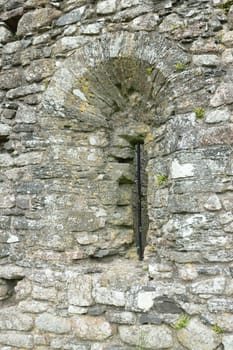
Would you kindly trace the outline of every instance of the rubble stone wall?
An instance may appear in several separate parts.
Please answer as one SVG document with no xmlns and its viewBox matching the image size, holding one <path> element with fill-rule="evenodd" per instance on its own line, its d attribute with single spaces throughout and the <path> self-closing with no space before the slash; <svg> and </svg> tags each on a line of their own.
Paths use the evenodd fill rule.
<svg viewBox="0 0 233 350">
<path fill-rule="evenodd" d="M 0 103 L 0 350 L 32 349 L 37 350 L 144 350 L 233 350 L 233 67 L 233 0 L 0 0 Z M 138 141 L 142 144 L 144 260 L 140 261 L 137 254 L 136 165 L 135 145 Z"/>
</svg>

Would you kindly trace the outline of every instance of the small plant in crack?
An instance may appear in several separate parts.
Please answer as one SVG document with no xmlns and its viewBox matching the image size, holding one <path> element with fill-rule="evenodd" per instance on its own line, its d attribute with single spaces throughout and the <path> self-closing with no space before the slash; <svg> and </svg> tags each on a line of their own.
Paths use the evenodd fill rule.
<svg viewBox="0 0 233 350">
<path fill-rule="evenodd" d="M 197 119 L 200 119 L 204 117 L 205 115 L 205 109 L 203 108 L 194 108 L 193 111 L 194 112 Z"/>
<path fill-rule="evenodd" d="M 186 314 L 182 314 L 172 326 L 173 328 L 177 330 L 187 327 L 187 325 L 188 325 L 190 321 L 190 317 Z"/>
<path fill-rule="evenodd" d="M 212 330 L 217 334 L 222 334 L 223 333 L 223 329 L 219 326 L 216 324 L 215 323 L 212 327 Z"/>
<path fill-rule="evenodd" d="M 159 186 L 163 184 L 167 181 L 168 177 L 164 174 L 157 174 L 157 183 Z"/>
<path fill-rule="evenodd" d="M 178 61 L 175 65 L 175 69 L 177 72 L 181 72 L 185 70 L 187 68 L 187 64 L 181 61 Z"/>
</svg>

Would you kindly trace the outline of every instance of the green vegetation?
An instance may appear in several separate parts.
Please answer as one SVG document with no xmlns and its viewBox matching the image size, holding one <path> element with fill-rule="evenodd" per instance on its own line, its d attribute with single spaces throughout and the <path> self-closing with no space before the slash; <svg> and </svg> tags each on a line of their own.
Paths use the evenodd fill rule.
<svg viewBox="0 0 233 350">
<path fill-rule="evenodd" d="M 193 111 L 195 114 L 197 119 L 200 119 L 204 117 L 205 113 L 205 109 L 203 108 L 194 108 Z"/>
<path fill-rule="evenodd" d="M 190 320 L 190 317 L 188 315 L 184 314 L 182 314 L 179 319 L 177 319 L 176 323 L 172 325 L 173 328 L 177 330 L 187 327 L 188 324 Z"/>
<path fill-rule="evenodd" d="M 225 14 L 229 14 L 228 13 L 230 9 L 233 4 L 233 0 L 230 0 L 228 1 L 224 4 L 218 5 L 217 7 L 223 10 L 224 10 Z"/>
<path fill-rule="evenodd" d="M 166 175 L 162 174 L 158 174 L 157 177 L 157 181 L 158 185 L 162 185 L 163 183 L 167 181 L 168 177 Z"/>
<path fill-rule="evenodd" d="M 151 75 L 153 71 L 153 67 L 151 66 L 150 68 L 149 66 L 146 70 L 146 73 L 148 76 L 152 76 Z"/>
<path fill-rule="evenodd" d="M 216 324 L 212 326 L 212 330 L 216 333 L 219 334 L 223 333 L 223 329 L 219 326 Z"/>
<path fill-rule="evenodd" d="M 187 65 L 186 63 L 179 61 L 175 64 L 175 70 L 178 72 L 184 71 L 186 69 Z"/>
</svg>

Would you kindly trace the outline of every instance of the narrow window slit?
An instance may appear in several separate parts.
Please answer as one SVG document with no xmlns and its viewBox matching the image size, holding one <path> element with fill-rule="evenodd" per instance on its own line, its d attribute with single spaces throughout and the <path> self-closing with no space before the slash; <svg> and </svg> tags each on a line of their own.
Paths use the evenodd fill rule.
<svg viewBox="0 0 233 350">
<path fill-rule="evenodd" d="M 133 194 L 133 201 L 134 223 L 134 230 L 136 239 L 137 249 L 139 260 L 143 260 L 144 256 L 144 251 L 146 243 L 146 236 L 148 228 L 147 200 L 147 181 L 146 170 L 145 172 L 147 162 L 146 155 L 142 142 L 138 141 L 135 145 L 135 149 L 136 157 L 135 155 L 136 177 L 135 181 L 136 185 Z"/>
</svg>

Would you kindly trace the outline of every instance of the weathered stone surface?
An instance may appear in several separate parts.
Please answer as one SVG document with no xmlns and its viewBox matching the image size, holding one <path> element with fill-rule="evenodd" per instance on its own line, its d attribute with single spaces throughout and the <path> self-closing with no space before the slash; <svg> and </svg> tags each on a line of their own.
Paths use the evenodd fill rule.
<svg viewBox="0 0 233 350">
<path fill-rule="evenodd" d="M 8 345 L 12 347 L 19 347 L 29 349 L 33 349 L 34 346 L 33 337 L 32 335 L 24 334 L 20 334 L 13 332 L 8 333 L 4 334 L 0 334 L 0 343 L 6 345 Z"/>
<path fill-rule="evenodd" d="M 36 318 L 35 322 L 35 326 L 41 330 L 44 331 L 48 332 L 52 332 L 58 334 L 68 333 L 71 329 L 70 321 L 67 319 L 60 317 L 47 313 L 42 314 Z"/>
<path fill-rule="evenodd" d="M 116 8 L 116 0 L 105 0 L 98 2 L 97 7 L 97 13 L 100 14 L 110 14 L 114 12 L 115 12 Z"/>
<path fill-rule="evenodd" d="M 155 29 L 158 24 L 159 20 L 159 16 L 156 14 L 146 14 L 135 18 L 132 22 L 131 26 L 132 30 L 150 30 L 148 31 Z"/>
<path fill-rule="evenodd" d="M 171 177 L 174 178 L 180 178 L 193 176 L 193 164 L 189 163 L 185 164 L 180 164 L 178 160 L 176 159 L 172 162 L 171 169 Z"/>
<path fill-rule="evenodd" d="M 11 33 L 8 29 L 1 25 L 0 28 L 0 43 L 5 43 L 12 38 L 12 34 Z"/>
<path fill-rule="evenodd" d="M 92 291 L 92 280 L 91 276 L 86 275 L 86 276 L 79 275 L 77 276 L 70 276 L 70 282 L 68 285 L 68 302 L 73 305 L 82 306 L 89 306 L 93 304 Z"/>
<path fill-rule="evenodd" d="M 26 69 L 25 74 L 26 80 L 31 83 L 34 82 L 38 82 L 47 77 L 51 76 L 53 73 L 55 69 L 55 64 L 53 60 L 49 59 L 41 59 L 31 63 L 31 65 Z"/>
<path fill-rule="evenodd" d="M 102 304 L 112 305 L 119 306 L 124 306 L 125 304 L 125 293 L 122 291 L 115 289 L 117 290 L 115 290 L 110 287 L 101 287 L 97 285 L 98 286 L 94 287 L 93 294 L 93 296 L 96 302 Z"/>
<path fill-rule="evenodd" d="M 37 93 L 42 92 L 46 89 L 45 88 L 43 85 L 39 85 L 34 83 L 34 84 L 23 86 L 8 91 L 6 95 L 8 97 L 6 98 L 12 99 Z"/>
<path fill-rule="evenodd" d="M 231 114 L 230 113 L 228 109 L 216 109 L 218 110 L 213 110 L 206 113 L 206 117 L 205 121 L 208 123 L 212 124 L 213 123 L 225 122 L 225 121 L 229 120 Z"/>
<path fill-rule="evenodd" d="M 106 321 L 105 318 L 101 317 L 81 316 L 79 317 L 74 317 L 72 320 L 72 328 L 76 335 L 82 339 L 89 340 L 104 340 L 110 337 L 113 333 L 113 329 L 109 322 Z"/>
<path fill-rule="evenodd" d="M 0 89 L 5 89 L 7 90 L 15 88 L 21 84 L 22 82 L 22 77 L 21 73 L 19 69 L 15 69 L 7 72 L 2 72 L 0 75 Z"/>
<path fill-rule="evenodd" d="M 224 350 L 231 350 L 233 347 L 233 335 L 223 335 L 223 339 L 222 342 L 224 346 Z"/>
<path fill-rule="evenodd" d="M 212 330 L 200 322 L 198 318 L 193 318 L 188 324 L 185 328 L 181 329 L 177 332 L 178 339 L 180 343 L 190 350 L 194 350 L 198 349 L 203 350 L 214 350 L 221 342 L 221 338 Z"/>
<path fill-rule="evenodd" d="M 59 18 L 56 22 L 56 25 L 59 26 L 63 26 L 69 24 L 75 23 L 79 21 L 84 13 L 86 6 L 82 6 L 82 7 L 76 9 L 70 12 L 65 14 Z"/>
<path fill-rule="evenodd" d="M 233 94 L 230 83 L 224 83 L 224 82 L 220 84 L 215 93 L 213 97 L 211 98 L 210 103 L 211 107 L 216 107 L 220 106 L 224 104 L 231 104 L 233 101 Z"/>
<path fill-rule="evenodd" d="M 42 9 L 37 9 L 24 14 L 20 20 L 18 24 L 17 30 L 17 34 L 18 36 L 22 36 L 28 33 L 29 32 L 37 30 L 40 28 L 51 24 L 52 21 L 57 18 L 61 15 L 61 12 L 55 9 L 51 8 L 40 8 Z"/>
<path fill-rule="evenodd" d="M 136 316 L 134 313 L 125 311 L 121 312 L 113 311 L 109 311 L 111 312 L 107 312 L 106 315 L 107 320 L 112 323 L 123 324 L 134 324 L 136 321 Z"/>
<path fill-rule="evenodd" d="M 194 55 L 193 58 L 193 63 L 198 66 L 207 66 L 214 67 L 219 65 L 220 64 L 220 60 L 218 56 L 216 55 L 206 55 L 202 54 L 204 55 Z"/>
<path fill-rule="evenodd" d="M 193 283 L 191 288 L 193 293 L 198 294 L 221 294 L 224 292 L 225 286 L 226 283 L 225 278 L 219 277 L 215 277 L 217 278 L 203 280 L 198 282 Z"/>
<path fill-rule="evenodd" d="M 141 347 L 147 349 L 164 349 L 172 347 L 173 343 L 171 330 L 165 326 L 159 326 L 144 325 L 140 326 L 120 326 L 119 331 L 120 337 L 122 341 L 133 346 Z"/>
<path fill-rule="evenodd" d="M 33 325 L 33 321 L 32 317 L 16 311 L 14 308 L 10 307 L 10 308 L 3 309 L 1 312 L 0 319 L 0 329 L 3 330 L 19 330 L 28 331 L 32 329 Z"/>
<path fill-rule="evenodd" d="M 224 33 L 222 38 L 222 42 L 225 46 L 230 47 L 232 46 L 233 35 L 233 31 L 229 31 Z"/>
<path fill-rule="evenodd" d="M 216 195 L 211 195 L 208 199 L 206 203 L 204 205 L 205 209 L 209 210 L 210 211 L 216 211 L 221 210 L 222 206 L 221 202 L 218 196 L 215 194 Z"/>
</svg>

